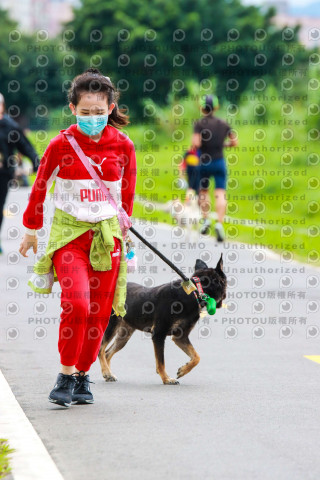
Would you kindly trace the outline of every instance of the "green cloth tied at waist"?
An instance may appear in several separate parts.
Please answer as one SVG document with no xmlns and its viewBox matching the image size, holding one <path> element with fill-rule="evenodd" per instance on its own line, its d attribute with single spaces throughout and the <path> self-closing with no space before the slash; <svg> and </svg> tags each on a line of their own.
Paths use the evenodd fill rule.
<svg viewBox="0 0 320 480">
<path fill-rule="evenodd" d="M 29 278 L 28 285 L 37 293 L 44 294 L 51 293 L 54 282 L 58 281 L 57 275 L 52 260 L 54 252 L 89 230 L 93 230 L 94 234 L 90 249 L 89 257 L 93 270 L 98 271 L 106 271 L 111 269 L 112 265 L 111 253 L 114 248 L 114 237 L 118 238 L 121 243 L 121 252 L 120 267 L 114 294 L 113 304 L 113 308 L 116 314 L 123 316 L 126 314 L 125 305 L 127 290 L 127 264 L 125 256 L 125 243 L 123 239 L 118 219 L 116 215 L 110 218 L 94 223 L 79 221 L 76 218 L 56 207 L 54 215 L 49 238 L 45 254 L 37 261 L 33 267 L 34 274 Z"/>
</svg>

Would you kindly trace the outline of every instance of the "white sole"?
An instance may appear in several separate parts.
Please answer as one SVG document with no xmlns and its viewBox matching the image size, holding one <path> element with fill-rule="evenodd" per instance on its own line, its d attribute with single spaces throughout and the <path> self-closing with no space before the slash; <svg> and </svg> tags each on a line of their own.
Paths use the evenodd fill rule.
<svg viewBox="0 0 320 480">
<path fill-rule="evenodd" d="M 77 401 L 72 401 L 71 403 L 72 405 L 79 404 L 93 404 L 94 402 L 94 400 L 86 400 L 81 402 Z"/>
<path fill-rule="evenodd" d="M 63 404 L 58 402 L 57 400 L 53 399 L 52 399 L 48 397 L 48 400 L 52 403 L 62 406 L 64 406 L 68 408 L 70 407 L 72 403 L 68 404 L 70 403 L 65 403 Z"/>
</svg>

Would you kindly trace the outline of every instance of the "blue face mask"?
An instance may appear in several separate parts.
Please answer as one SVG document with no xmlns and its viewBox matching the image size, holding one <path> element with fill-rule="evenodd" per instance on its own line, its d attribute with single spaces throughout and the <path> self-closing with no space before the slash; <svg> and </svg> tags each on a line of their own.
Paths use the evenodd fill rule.
<svg viewBox="0 0 320 480">
<path fill-rule="evenodd" d="M 81 116 L 80 115 L 76 115 L 77 121 L 77 123 L 79 127 L 85 134 L 90 135 L 96 135 L 102 131 L 107 124 L 108 122 L 108 114 L 106 115 L 97 115 L 89 116 L 85 115 Z"/>
</svg>

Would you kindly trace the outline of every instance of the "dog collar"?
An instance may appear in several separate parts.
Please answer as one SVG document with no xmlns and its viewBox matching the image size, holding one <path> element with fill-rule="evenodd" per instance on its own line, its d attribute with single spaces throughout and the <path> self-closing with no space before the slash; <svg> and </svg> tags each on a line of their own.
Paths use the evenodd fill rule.
<svg viewBox="0 0 320 480">
<path fill-rule="evenodd" d="M 215 299 L 204 293 L 199 277 L 194 276 L 190 278 L 194 281 L 195 285 L 196 283 L 197 291 L 194 290 L 193 292 L 195 296 L 199 306 L 199 310 L 205 306 L 207 307 L 207 312 L 211 315 L 213 315 L 216 311 L 216 303 Z"/>
<path fill-rule="evenodd" d="M 202 307 L 206 306 L 206 302 L 204 298 L 203 299 L 204 293 L 203 288 L 200 281 L 199 277 L 194 276 L 190 278 L 194 281 L 195 285 L 196 283 L 197 291 L 194 290 L 193 292 L 198 303 L 199 307 L 200 308 L 204 308 Z"/>
</svg>

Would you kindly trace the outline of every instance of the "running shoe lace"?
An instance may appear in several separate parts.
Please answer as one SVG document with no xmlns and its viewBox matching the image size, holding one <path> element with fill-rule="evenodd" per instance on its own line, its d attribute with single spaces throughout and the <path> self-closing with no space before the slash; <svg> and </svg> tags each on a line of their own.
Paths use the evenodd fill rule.
<svg viewBox="0 0 320 480">
<path fill-rule="evenodd" d="M 77 381 L 80 382 L 95 383 L 95 382 L 90 381 L 85 374 L 85 371 L 79 371 L 77 376 L 76 377 Z M 83 375 L 80 375 L 80 373 L 83 373 Z"/>
<path fill-rule="evenodd" d="M 71 381 L 71 378 L 78 378 L 75 375 L 75 373 L 69 375 L 65 374 L 62 375 L 64 375 L 61 379 L 60 377 L 60 382 L 59 382 L 61 387 L 68 387 Z"/>
</svg>

